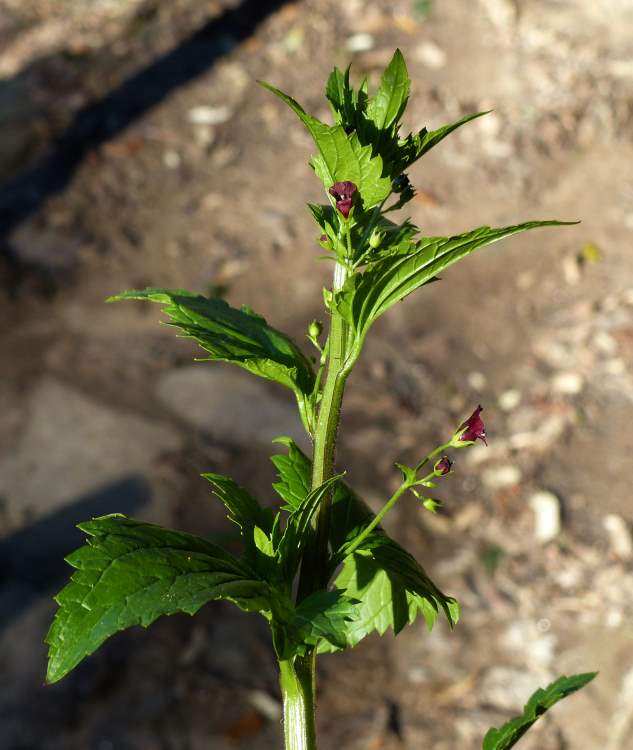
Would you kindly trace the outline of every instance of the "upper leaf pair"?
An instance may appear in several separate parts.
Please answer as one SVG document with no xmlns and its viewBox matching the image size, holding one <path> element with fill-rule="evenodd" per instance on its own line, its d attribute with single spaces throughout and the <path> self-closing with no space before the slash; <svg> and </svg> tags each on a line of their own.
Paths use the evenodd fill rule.
<svg viewBox="0 0 633 750">
<path fill-rule="evenodd" d="M 392 181 L 453 130 L 482 113 L 467 116 L 451 124 L 430 132 L 425 128 L 400 140 L 398 133 L 401 119 L 407 104 L 410 90 L 410 80 L 401 51 L 397 50 L 384 72 L 377 93 L 369 98 L 366 81 L 356 90 L 350 86 L 349 69 L 344 73 L 335 68 L 327 81 L 326 94 L 335 119 L 335 125 L 327 125 L 309 114 L 291 97 L 268 83 L 260 82 L 285 102 L 297 115 L 309 131 L 319 153 L 311 159 L 311 164 L 326 189 L 340 181 L 352 181 L 360 193 L 363 210 L 368 210 L 383 202 L 392 192 Z"/>
</svg>

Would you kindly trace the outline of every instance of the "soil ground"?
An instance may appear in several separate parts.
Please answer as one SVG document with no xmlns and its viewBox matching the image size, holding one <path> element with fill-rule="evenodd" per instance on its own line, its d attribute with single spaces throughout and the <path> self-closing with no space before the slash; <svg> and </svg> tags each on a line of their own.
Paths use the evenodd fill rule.
<svg viewBox="0 0 633 750">
<path fill-rule="evenodd" d="M 297 430 L 286 394 L 211 364 L 190 364 L 195 349 L 158 325 L 159 311 L 135 304 L 103 305 L 103 298 L 122 289 L 155 286 L 223 290 L 230 304 L 248 304 L 301 341 L 329 280 L 304 203 L 322 199 L 306 162 L 312 145 L 293 115 L 254 82 L 264 78 L 299 99 L 308 111 L 325 115 L 322 85 L 334 63 L 374 82 L 397 45 L 405 52 L 414 86 L 405 127 L 437 127 L 476 109 L 495 111 L 455 133 L 410 172 L 418 192 L 411 216 L 426 234 L 451 234 L 483 224 L 500 225 L 536 218 L 581 219 L 577 226 L 531 233 L 491 248 L 446 273 L 441 282 L 408 299 L 376 325 L 347 393 L 339 454 L 352 482 L 376 509 L 397 480 L 392 463 L 418 460 L 481 402 L 490 444 L 460 453 L 437 518 L 403 501 L 385 525 L 462 604 L 462 619 L 454 633 L 440 625 L 429 635 L 420 622 L 397 637 L 369 638 L 350 653 L 322 659 L 319 686 L 319 735 L 321 748 L 475 750 L 487 728 L 512 716 L 534 689 L 561 673 L 601 670 L 596 682 L 545 718 L 520 743 L 525 750 L 627 750 L 633 728 L 633 614 L 631 458 L 633 451 L 633 7 L 630 0 L 441 0 L 257 2 L 113 0 L 97 2 L 0 1 L 0 462 L 0 555 L 5 573 L 0 590 L 0 721 L 6 750 L 170 750 L 279 747 L 281 735 L 274 660 L 264 623 L 221 604 L 207 606 L 197 620 L 177 616 L 117 637 L 58 686 L 44 688 L 44 635 L 54 608 L 50 598 L 68 572 L 58 562 L 79 540 L 69 529 L 89 515 L 120 510 L 183 529 L 227 537 L 232 531 L 198 474 L 206 469 L 229 474 L 261 496 L 272 478 L 270 435 Z M 263 419 L 252 406 L 270 395 L 272 407 Z"/>
</svg>

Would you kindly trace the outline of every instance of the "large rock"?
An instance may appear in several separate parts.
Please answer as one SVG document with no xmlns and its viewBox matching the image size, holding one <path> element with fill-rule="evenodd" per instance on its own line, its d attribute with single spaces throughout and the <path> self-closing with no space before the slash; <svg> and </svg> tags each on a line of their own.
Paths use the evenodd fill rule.
<svg viewBox="0 0 633 750">
<path fill-rule="evenodd" d="M 171 371 L 161 378 L 157 386 L 157 395 L 160 401 L 176 416 L 191 426 L 219 440 L 236 445 L 250 445 L 254 443 L 269 446 L 272 439 L 280 435 L 289 435 L 305 446 L 306 438 L 292 396 L 284 399 L 275 395 L 265 381 L 234 367 L 217 363 L 201 363 Z"/>
<path fill-rule="evenodd" d="M 24 427 L 12 452 L 0 461 L 0 496 L 4 497 L 8 526 L 15 531 L 25 524 L 54 517 L 73 505 L 85 505 L 85 512 L 96 511 L 87 516 L 119 510 L 127 511 L 129 506 L 139 506 L 149 493 L 148 479 L 151 475 L 153 465 L 160 454 L 180 447 L 180 436 L 163 424 L 122 411 L 96 401 L 50 378 L 44 378 L 31 394 L 26 411 Z"/>
</svg>

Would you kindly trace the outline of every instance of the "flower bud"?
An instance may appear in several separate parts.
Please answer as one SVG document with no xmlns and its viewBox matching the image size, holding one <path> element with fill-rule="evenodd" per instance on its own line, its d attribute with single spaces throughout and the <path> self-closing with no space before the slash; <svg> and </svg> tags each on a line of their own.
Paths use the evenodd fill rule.
<svg viewBox="0 0 633 750">
<path fill-rule="evenodd" d="M 486 437 L 486 433 L 485 426 L 481 418 L 480 414 L 483 408 L 480 404 L 465 422 L 461 424 L 458 430 L 455 434 L 455 438 L 452 443 L 456 447 L 464 447 L 459 443 L 468 442 L 474 442 L 479 439 L 487 446 Z"/>
<path fill-rule="evenodd" d="M 443 476 L 449 473 L 453 464 L 449 457 L 445 455 L 435 463 L 434 468 L 434 473 L 438 476 Z"/>
<path fill-rule="evenodd" d="M 313 320 L 310 324 L 308 330 L 308 336 L 313 339 L 317 339 L 321 334 L 323 330 L 323 325 L 321 321 L 317 320 Z"/>
<path fill-rule="evenodd" d="M 385 232 L 374 229 L 368 240 L 370 248 L 374 249 L 380 246 L 385 236 Z"/>
</svg>

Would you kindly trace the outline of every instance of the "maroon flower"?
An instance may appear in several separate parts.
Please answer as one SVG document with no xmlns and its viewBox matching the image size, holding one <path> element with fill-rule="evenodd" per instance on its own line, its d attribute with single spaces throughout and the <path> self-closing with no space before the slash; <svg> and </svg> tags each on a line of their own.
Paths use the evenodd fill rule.
<svg viewBox="0 0 633 750">
<path fill-rule="evenodd" d="M 336 182 L 330 187 L 328 192 L 336 199 L 336 207 L 345 219 L 348 219 L 352 205 L 354 193 L 357 193 L 357 187 L 352 181 L 344 181 L 340 182 Z"/>
<path fill-rule="evenodd" d="M 464 430 L 459 439 L 462 441 L 471 441 L 473 442 L 480 438 L 487 446 L 485 426 L 480 416 L 480 414 L 483 408 L 480 404 L 478 406 L 468 419 L 460 426 L 459 430 Z"/>
<path fill-rule="evenodd" d="M 453 463 L 448 456 L 445 455 L 435 463 L 434 467 L 434 471 L 437 475 L 442 476 L 448 474 L 451 470 Z"/>
</svg>

